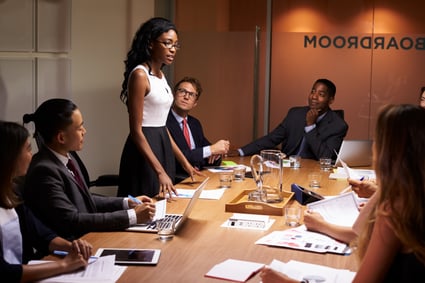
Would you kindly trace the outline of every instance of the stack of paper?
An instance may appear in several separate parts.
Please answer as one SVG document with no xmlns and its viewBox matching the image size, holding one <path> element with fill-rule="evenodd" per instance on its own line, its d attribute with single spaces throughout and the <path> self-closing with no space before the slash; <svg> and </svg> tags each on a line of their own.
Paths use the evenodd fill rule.
<svg viewBox="0 0 425 283">
<path fill-rule="evenodd" d="M 361 179 L 362 177 L 367 180 L 369 180 L 376 179 L 376 175 L 374 170 L 368 169 L 354 169 L 350 168 L 348 171 L 343 167 L 338 167 L 330 174 L 329 175 L 329 179 L 346 179 L 349 177 L 352 179 Z"/>
<path fill-rule="evenodd" d="M 304 225 L 298 227 L 281 231 L 274 231 L 256 241 L 255 243 L 264 245 L 296 249 L 320 253 L 350 254 L 351 250 L 346 244 L 338 241 L 326 235 L 314 232 L 308 231 Z"/>
<path fill-rule="evenodd" d="M 205 274 L 206 277 L 210 277 L 215 278 L 240 282 L 244 282 L 253 276 L 263 268 L 264 264 L 260 263 L 231 259 L 225 261 L 215 265 L 212 269 Z"/>
<path fill-rule="evenodd" d="M 345 269 L 338 269 L 325 266 L 301 262 L 292 260 L 286 263 L 274 259 L 269 266 L 272 269 L 285 274 L 291 278 L 299 281 L 306 280 L 310 282 L 344 283 L 351 283 L 356 273 Z M 205 276 L 215 278 L 239 282 L 245 282 L 261 270 L 264 266 L 264 264 L 254 262 L 229 259 L 214 266 Z"/>
<path fill-rule="evenodd" d="M 316 282 L 339 283 L 351 283 L 356 273 L 345 269 L 337 269 L 325 266 L 301 262 L 292 260 L 287 263 L 282 262 L 274 259 L 270 265 L 270 268 L 285 274 L 290 277 L 296 280 L 307 280 L 310 282 Z"/>
<path fill-rule="evenodd" d="M 115 266 L 115 255 L 100 257 L 94 262 L 89 264 L 85 270 L 79 271 L 51 277 L 37 282 L 49 283 L 54 282 L 70 282 L 77 283 L 75 282 L 106 283 L 111 283 L 116 282 L 125 270 L 127 268 L 124 266 Z M 46 261 L 39 260 L 37 261 L 30 261 L 29 264 L 38 264 L 48 262 Z"/>
<path fill-rule="evenodd" d="M 213 189 L 203 190 L 199 198 L 202 199 L 210 199 L 219 200 L 222 196 L 223 195 L 226 188 L 223 188 L 219 189 Z M 174 195 L 173 193 L 172 197 L 185 198 L 192 198 L 195 191 L 194 189 L 190 189 L 176 188 L 178 195 L 179 196 Z"/>
<path fill-rule="evenodd" d="M 354 223 L 359 215 L 359 211 L 358 207 L 360 202 L 354 192 L 350 192 L 344 194 L 331 197 L 311 203 L 307 204 L 307 208 L 308 210 L 320 213 L 323 218 L 328 222 L 337 225 L 351 227 Z"/>
<path fill-rule="evenodd" d="M 239 164 L 232 162 L 234 163 L 224 164 L 220 166 L 208 167 L 206 167 L 208 171 L 215 173 L 225 172 L 232 171 L 234 168 L 242 166 L 245 167 L 246 171 L 247 172 L 251 172 L 251 167 L 243 164 Z"/>
</svg>

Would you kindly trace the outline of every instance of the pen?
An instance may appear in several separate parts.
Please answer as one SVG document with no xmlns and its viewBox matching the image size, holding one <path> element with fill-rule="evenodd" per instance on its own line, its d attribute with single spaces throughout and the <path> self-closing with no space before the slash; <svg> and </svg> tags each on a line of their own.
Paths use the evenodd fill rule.
<svg viewBox="0 0 425 283">
<path fill-rule="evenodd" d="M 352 189 L 352 186 L 350 185 L 348 186 L 343 190 L 339 193 L 342 194 L 343 194 L 347 192 L 351 189 Z M 358 180 L 363 181 L 364 180 L 364 176 L 363 176 Z"/>
<path fill-rule="evenodd" d="M 139 204 L 142 204 L 142 202 L 138 199 L 130 195 L 128 195 L 128 199 L 129 198 L 135 202 Z"/>
<path fill-rule="evenodd" d="M 342 194 L 343 194 L 347 192 L 352 189 L 352 186 L 350 185 L 348 186 L 343 190 L 339 193 Z"/>
<path fill-rule="evenodd" d="M 67 251 L 55 250 L 53 252 L 54 255 L 64 256 L 68 255 L 68 252 Z M 95 256 L 90 256 L 90 259 L 92 260 L 96 260 L 99 258 Z"/>
</svg>

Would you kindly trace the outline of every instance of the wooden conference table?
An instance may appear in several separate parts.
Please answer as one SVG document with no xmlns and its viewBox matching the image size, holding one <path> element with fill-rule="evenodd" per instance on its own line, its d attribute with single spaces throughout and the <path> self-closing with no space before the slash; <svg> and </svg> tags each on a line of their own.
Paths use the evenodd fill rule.
<svg viewBox="0 0 425 283">
<path fill-rule="evenodd" d="M 284 223 L 283 216 L 270 216 L 277 220 L 268 231 L 227 228 L 220 226 L 234 213 L 225 211 L 225 204 L 230 202 L 245 189 L 255 189 L 254 179 L 248 178 L 241 182 L 233 182 L 231 188 L 227 189 L 220 200 L 199 199 L 186 223 L 170 241 L 160 241 L 156 234 L 133 232 L 95 232 L 87 234 L 83 237 L 94 245 L 94 252 L 99 248 L 152 248 L 161 250 L 160 262 L 155 266 L 129 266 L 117 282 L 218 282 L 218 279 L 203 277 L 213 266 L 227 259 L 234 259 L 258 262 L 268 264 L 274 259 L 286 262 L 290 260 L 294 260 L 356 271 L 356 264 L 355 255 L 346 256 L 331 254 L 321 254 L 290 249 L 264 246 L 255 244 L 255 241 L 275 230 L 283 230 L 289 228 Z M 320 171 L 318 161 L 302 159 L 300 169 L 284 168 L 283 179 L 284 190 L 290 191 L 290 184 L 295 183 L 308 188 L 307 174 L 312 171 Z M 347 186 L 346 180 L 332 180 L 328 178 L 330 172 L 321 172 L 322 176 L 321 185 L 317 192 L 324 195 L 336 195 Z M 182 213 L 189 199 L 177 199 L 167 204 L 167 212 L 176 213 Z M 211 177 L 204 189 L 217 189 L 219 185 L 218 174 L 204 170 L 205 174 Z M 226 158 L 240 164 L 249 164 L 249 157 Z M 195 188 L 198 184 L 187 184 L 183 182 L 175 187 L 182 188 Z M 248 282 L 260 282 L 258 274 Z M 288 205 L 296 205 L 296 200 L 290 200 Z"/>
</svg>

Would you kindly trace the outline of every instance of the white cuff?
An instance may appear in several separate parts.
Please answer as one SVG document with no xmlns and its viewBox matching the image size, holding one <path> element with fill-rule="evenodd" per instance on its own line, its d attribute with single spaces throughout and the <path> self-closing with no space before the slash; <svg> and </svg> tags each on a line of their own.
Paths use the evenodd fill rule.
<svg viewBox="0 0 425 283">
<path fill-rule="evenodd" d="M 129 209 L 127 210 L 128 214 L 129 222 L 129 226 L 136 225 L 137 223 L 137 218 L 136 213 L 134 209 Z"/>
</svg>

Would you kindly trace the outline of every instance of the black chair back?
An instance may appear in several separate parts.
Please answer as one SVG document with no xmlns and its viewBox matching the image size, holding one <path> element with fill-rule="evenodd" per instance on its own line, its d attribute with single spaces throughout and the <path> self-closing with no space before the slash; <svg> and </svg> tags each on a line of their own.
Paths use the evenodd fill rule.
<svg viewBox="0 0 425 283">
<path fill-rule="evenodd" d="M 338 110 L 332 110 L 337 114 L 344 120 L 344 110 L 340 109 L 336 109 Z"/>
</svg>

